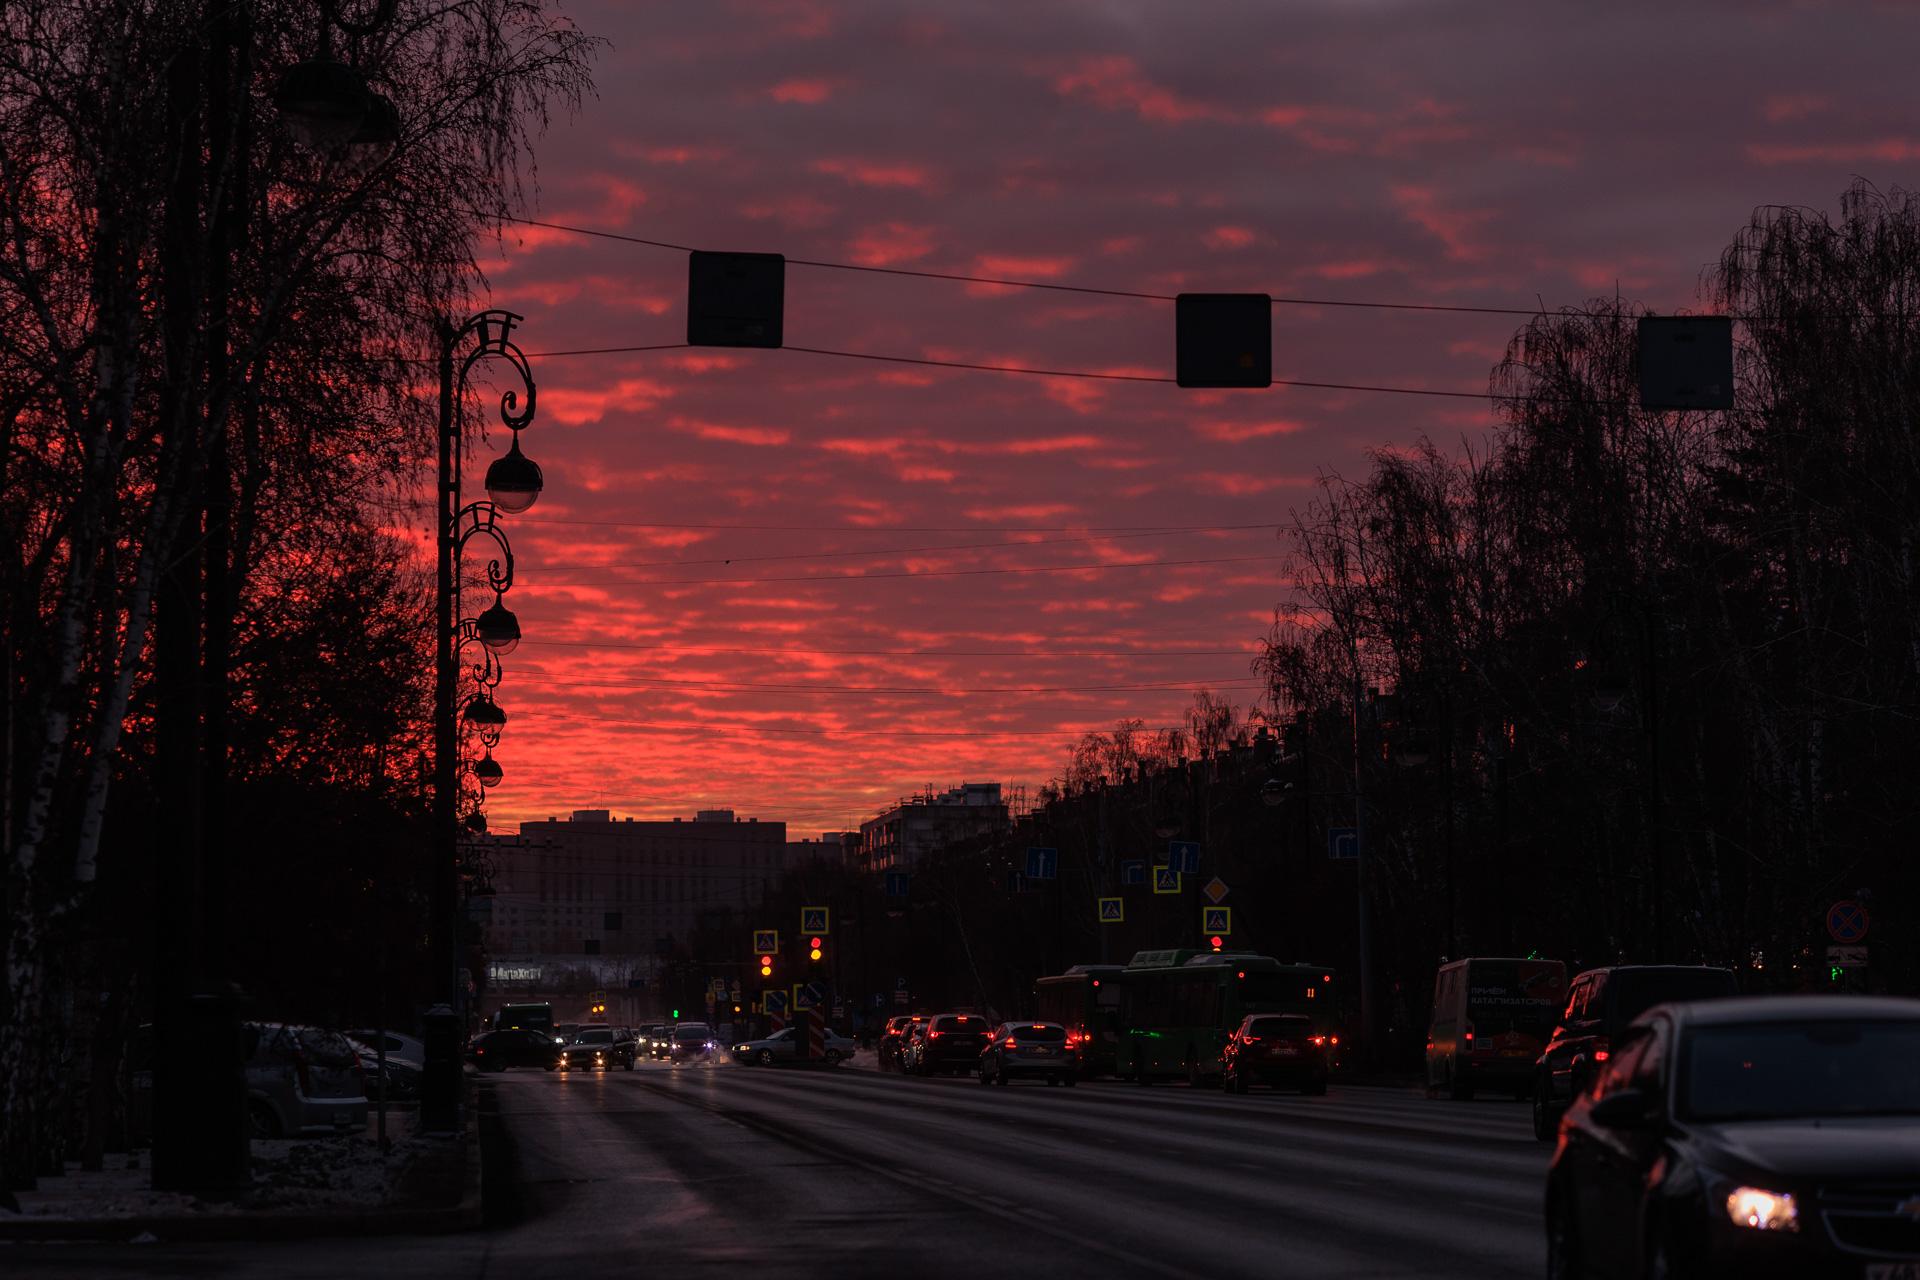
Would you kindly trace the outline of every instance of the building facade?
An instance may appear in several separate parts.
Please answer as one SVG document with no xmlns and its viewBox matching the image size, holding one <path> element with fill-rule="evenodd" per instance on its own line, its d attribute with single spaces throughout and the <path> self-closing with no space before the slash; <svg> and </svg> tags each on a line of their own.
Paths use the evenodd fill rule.
<svg viewBox="0 0 1920 1280">
<path fill-rule="evenodd" d="M 951 843 L 1004 830 L 1009 822 L 1009 808 L 1002 795 L 1000 783 L 966 783 L 942 792 L 906 797 L 861 825 L 854 865 L 865 871 L 911 870 L 924 855 Z"/>
</svg>

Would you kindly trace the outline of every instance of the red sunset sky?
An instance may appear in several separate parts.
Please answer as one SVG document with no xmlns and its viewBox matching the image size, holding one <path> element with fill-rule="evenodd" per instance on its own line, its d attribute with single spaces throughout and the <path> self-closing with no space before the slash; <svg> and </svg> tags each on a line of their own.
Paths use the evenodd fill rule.
<svg viewBox="0 0 1920 1280">
<path fill-rule="evenodd" d="M 1920 11 L 1910 4 L 1445 4 L 1391 2 L 848 4 L 704 0 L 694 3 L 572 5 L 581 28 L 613 41 L 597 68 L 600 98 L 546 137 L 530 217 L 701 247 L 1146 291 L 1241 290 L 1340 299 L 1554 307 L 1615 290 L 1663 311 L 1698 306 L 1698 278 L 1757 204 L 1832 205 L 1852 174 L 1899 185 L 1920 155 L 1909 86 Z M 1368 449 L 1478 437 L 1490 417 L 1475 401 L 1291 389 L 1236 393 L 891 366 L 798 353 L 702 350 L 536 360 L 540 413 L 523 446 L 546 470 L 546 495 L 511 526 L 520 578 L 510 600 L 529 639 L 507 660 L 504 782 L 489 802 L 496 828 L 585 806 L 656 818 L 724 805 L 810 834 L 853 825 L 901 793 L 968 780 L 1039 784 L 1060 773 L 1076 732 L 1130 715 L 1168 724 L 1203 685 L 1245 702 L 1259 696 L 1248 662 L 1288 594 L 1277 528 L 1324 472 L 1363 473 Z M 1050 368 L 1171 374 L 1172 304 L 788 267 L 786 340 L 793 345 Z M 519 227 L 490 262 L 491 303 L 523 312 L 529 352 L 682 341 L 684 253 Z M 1281 306 L 1275 310 L 1275 377 L 1481 391 L 1518 318 Z M 1030 573 L 946 572 L 1149 561 L 1218 563 Z"/>
</svg>

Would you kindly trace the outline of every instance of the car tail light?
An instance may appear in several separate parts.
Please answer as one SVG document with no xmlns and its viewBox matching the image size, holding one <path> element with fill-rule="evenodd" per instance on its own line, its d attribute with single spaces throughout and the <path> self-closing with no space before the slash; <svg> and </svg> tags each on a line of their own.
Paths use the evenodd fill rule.
<svg viewBox="0 0 1920 1280">
<path fill-rule="evenodd" d="M 1243 1043 L 1248 1045 L 1262 1043 L 1262 1037 L 1249 1035 L 1243 1038 Z"/>
<path fill-rule="evenodd" d="M 487 1052 L 485 1048 L 476 1046 L 474 1051 L 476 1055 L 483 1055 Z"/>
<path fill-rule="evenodd" d="M 1329 1038 L 1331 1044 L 1337 1046 L 1339 1043 L 1339 1038 L 1336 1034 Z"/>
<path fill-rule="evenodd" d="M 935 1030 L 927 1033 L 927 1038 L 931 1039 L 942 1037 L 946 1032 Z"/>
<path fill-rule="evenodd" d="M 1604 1062 L 1608 1061 L 1610 1056 L 1609 1051 L 1602 1049 L 1594 1051 L 1593 1058 L 1595 1062 Z"/>
<path fill-rule="evenodd" d="M 1310 1043 L 1319 1046 L 1325 1046 L 1328 1038 L 1324 1035 L 1314 1035 L 1309 1037 Z"/>
</svg>

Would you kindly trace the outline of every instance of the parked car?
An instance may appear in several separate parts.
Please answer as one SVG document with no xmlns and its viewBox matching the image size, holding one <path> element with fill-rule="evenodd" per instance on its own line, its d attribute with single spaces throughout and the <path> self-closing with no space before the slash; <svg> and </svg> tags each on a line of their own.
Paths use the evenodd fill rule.
<svg viewBox="0 0 1920 1280">
<path fill-rule="evenodd" d="M 1663 1003 L 1725 998 L 1739 994 L 1734 974 L 1730 969 L 1699 966 L 1609 966 L 1581 972 L 1569 986 L 1565 1011 L 1537 1063 L 1532 1097 L 1534 1135 L 1542 1141 L 1553 1140 L 1560 1118 L 1573 1099 L 1590 1087 L 1594 1073 L 1608 1060 L 1613 1039 L 1646 1009 Z"/>
<path fill-rule="evenodd" d="M 1079 1075 L 1079 1056 L 1066 1028 L 1059 1023 L 1024 1021 L 1004 1023 L 993 1031 L 987 1044 L 978 1057 L 977 1072 L 980 1083 L 1005 1086 L 1015 1077 L 1043 1078 L 1048 1085 L 1074 1086 Z"/>
<path fill-rule="evenodd" d="M 971 1072 L 977 1069 L 980 1055 L 991 1038 L 991 1026 L 983 1016 L 976 1014 L 945 1013 L 933 1016 L 910 1042 L 906 1069 L 915 1074 L 930 1076 L 935 1074 Z"/>
<path fill-rule="evenodd" d="M 1244 1094 L 1256 1083 L 1277 1088 L 1295 1088 L 1308 1095 L 1323 1095 L 1327 1090 L 1331 1061 L 1339 1036 L 1315 1030 L 1311 1019 L 1302 1014 L 1248 1015 L 1230 1035 L 1222 1051 L 1222 1087 L 1229 1092 Z"/>
<path fill-rule="evenodd" d="M 384 1060 L 387 1101 L 411 1102 L 419 1099 L 424 1066 L 390 1051 Z M 378 1049 L 354 1036 L 348 1036 L 359 1057 L 361 1068 L 366 1080 L 366 1090 L 370 1103 L 379 1100 L 382 1064 Z"/>
<path fill-rule="evenodd" d="M 552 1034 L 546 1029 L 513 1028 L 490 1032 L 477 1037 L 469 1048 L 468 1058 L 480 1071 L 497 1072 L 513 1067 L 538 1067 L 548 1070 L 557 1070 L 562 1047 L 554 1043 Z"/>
<path fill-rule="evenodd" d="M 1894 1280 L 1920 1275 L 1920 1029 L 1920 1001 L 1876 997 L 1789 996 L 1736 998 L 1655 1007 L 1617 1036 L 1592 1088 L 1575 1100 L 1563 1119 L 1549 1172 L 1545 1207 L 1549 1276 L 1724 1277 L 1859 1277 Z"/>
<path fill-rule="evenodd" d="M 628 1071 L 634 1070 L 635 1042 L 625 1030 L 606 1026 L 586 1025 L 575 1034 L 571 1043 L 561 1048 L 559 1063 L 560 1069 L 611 1070 L 617 1066 Z"/>
<path fill-rule="evenodd" d="M 888 1019 L 877 1043 L 878 1068 L 883 1071 L 901 1070 L 905 1045 L 912 1025 L 925 1022 L 924 1015 L 898 1015 Z"/>
<path fill-rule="evenodd" d="M 278 1138 L 310 1133 L 364 1132 L 368 1108 L 365 1077 L 355 1045 L 340 1032 L 318 1027 L 278 1023 L 244 1022 L 243 1029 L 250 1129 L 254 1138 Z"/>
<path fill-rule="evenodd" d="M 386 1052 L 389 1058 L 399 1057 L 408 1061 L 416 1067 L 423 1066 L 426 1055 L 424 1043 L 415 1037 L 389 1030 L 359 1029 L 346 1032 L 353 1039 L 376 1050 L 384 1038 Z"/>
<path fill-rule="evenodd" d="M 703 1022 L 680 1022 L 673 1027 L 668 1036 L 668 1060 L 678 1062 L 709 1059 L 717 1046 L 712 1028 Z"/>
<path fill-rule="evenodd" d="M 1563 961 L 1508 957 L 1472 957 L 1441 966 L 1436 978 L 1433 1013 L 1426 1048 L 1426 1084 L 1430 1097 L 1443 1091 L 1457 1099 L 1471 1099 L 1479 1088 L 1499 1089 L 1525 1100 L 1532 1094 L 1535 1066 L 1565 1003 L 1566 973 Z"/>
<path fill-rule="evenodd" d="M 767 1037 L 734 1044 L 730 1051 L 736 1060 L 752 1065 L 771 1066 L 799 1062 L 796 1028 L 788 1027 Z M 852 1054 L 857 1046 L 854 1041 L 829 1028 L 825 1028 L 821 1053 L 818 1059 L 807 1058 L 827 1066 L 834 1066 Z"/>
</svg>

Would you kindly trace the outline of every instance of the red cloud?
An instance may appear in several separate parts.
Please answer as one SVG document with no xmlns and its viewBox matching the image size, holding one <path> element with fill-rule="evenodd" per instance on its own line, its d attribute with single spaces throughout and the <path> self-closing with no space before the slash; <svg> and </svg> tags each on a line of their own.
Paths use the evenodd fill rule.
<svg viewBox="0 0 1920 1280">
<path fill-rule="evenodd" d="M 826 78 L 790 78 L 777 83 L 766 90 L 766 96 L 776 102 L 796 104 L 815 105 L 826 102 L 841 82 Z"/>
<path fill-rule="evenodd" d="M 1820 143 L 1796 145 L 1751 144 L 1746 148 L 1748 156 L 1756 163 L 1767 166 L 1810 163 L 1846 165 L 1869 161 L 1900 163 L 1920 159 L 1920 143 L 1906 138 L 1888 138 L 1870 142 L 1848 143 Z"/>
<path fill-rule="evenodd" d="M 1201 238 L 1206 247 L 1215 250 L 1240 250 L 1251 246 L 1256 241 L 1256 233 L 1248 228 L 1237 226 L 1219 226 L 1206 231 Z"/>
<path fill-rule="evenodd" d="M 1295 433 L 1304 429 L 1306 424 L 1291 420 L 1275 420 L 1261 423 L 1244 423 L 1213 421 L 1189 422 L 1189 429 L 1202 438 L 1227 443 L 1240 443 L 1250 440 Z"/>
<path fill-rule="evenodd" d="M 1769 123 L 1781 123 L 1800 119 L 1829 109 L 1830 101 L 1826 96 L 1816 93 L 1800 92 L 1769 95 L 1763 102 L 1761 110 L 1764 117 Z"/>
<path fill-rule="evenodd" d="M 814 172 L 840 177 L 852 185 L 873 188 L 905 188 L 923 191 L 931 190 L 935 184 L 933 173 L 925 166 L 908 162 L 885 162 L 848 158 L 828 158 L 815 161 L 811 166 Z"/>
<path fill-rule="evenodd" d="M 891 222 L 881 226 L 866 228 L 851 241 L 849 248 L 854 263 L 870 266 L 890 266 L 923 258 L 934 249 L 936 234 L 934 228 Z"/>
<path fill-rule="evenodd" d="M 1449 258 L 1461 261 L 1477 261 L 1486 255 L 1487 249 L 1474 238 L 1474 232 L 1493 219 L 1493 211 L 1455 210 L 1444 208 L 1437 193 L 1431 186 L 1397 185 L 1390 188 L 1390 195 L 1403 216 L 1442 243 Z"/>
<path fill-rule="evenodd" d="M 1232 113 L 1217 105 L 1188 98 L 1152 82 L 1140 70 L 1134 60 L 1123 55 L 1098 55 L 1081 58 L 1072 69 L 1055 75 L 1052 86 L 1059 96 L 1085 99 L 1108 111 L 1132 111 L 1144 121 L 1181 124 L 1204 120 L 1232 119 Z"/>
</svg>

